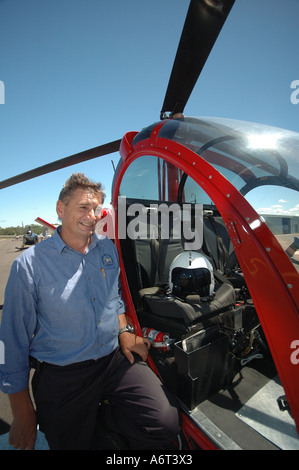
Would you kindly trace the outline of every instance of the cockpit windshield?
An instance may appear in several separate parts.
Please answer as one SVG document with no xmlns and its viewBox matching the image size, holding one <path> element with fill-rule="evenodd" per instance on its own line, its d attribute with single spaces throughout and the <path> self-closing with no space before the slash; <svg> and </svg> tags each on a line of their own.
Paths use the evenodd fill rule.
<svg viewBox="0 0 299 470">
<path fill-rule="evenodd" d="M 181 118 L 183 119 L 168 120 L 160 129 L 158 137 L 174 141 L 190 149 L 210 164 L 226 178 L 248 201 L 258 214 L 262 217 L 285 250 L 293 244 L 295 250 L 292 262 L 299 264 L 299 133 L 255 123 L 216 118 Z M 147 199 L 176 201 L 176 195 L 172 194 L 170 199 L 167 190 L 170 174 L 175 175 L 178 190 L 184 193 L 184 202 L 197 203 L 213 206 L 213 202 L 202 188 L 190 176 L 185 174 L 177 167 L 177 171 L 169 172 L 164 171 L 165 160 L 149 155 L 135 161 L 128 170 L 120 191 L 128 197 Z M 144 129 L 134 138 L 133 145 L 150 137 L 156 123 Z"/>
<path fill-rule="evenodd" d="M 159 136 L 176 141 L 192 150 L 219 170 L 244 196 L 253 188 L 264 185 L 276 185 L 293 189 L 299 192 L 299 161 L 298 157 L 299 149 L 299 134 L 294 132 L 284 130 L 254 123 L 222 119 L 207 118 L 207 119 L 185 118 L 181 120 L 168 121 L 161 129 Z"/>
<path fill-rule="evenodd" d="M 161 129 L 159 136 L 173 140 L 189 148 L 212 165 L 233 184 L 236 189 L 245 197 L 258 214 L 262 216 L 271 230 L 286 251 L 290 245 L 294 245 L 295 253 L 299 246 L 299 134 L 294 132 L 254 123 L 223 119 L 206 118 L 202 119 L 185 118 L 168 122 Z M 189 193 L 194 202 L 201 202 L 196 200 L 196 187 L 188 176 L 185 186 L 185 196 Z M 294 254 L 292 261 L 299 264 L 299 255 Z"/>
</svg>

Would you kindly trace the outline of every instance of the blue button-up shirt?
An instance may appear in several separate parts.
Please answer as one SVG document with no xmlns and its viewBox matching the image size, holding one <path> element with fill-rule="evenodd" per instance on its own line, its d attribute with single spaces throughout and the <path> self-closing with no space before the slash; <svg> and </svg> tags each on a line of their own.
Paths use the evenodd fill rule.
<svg viewBox="0 0 299 470">
<path fill-rule="evenodd" d="M 98 358 L 109 354 L 118 346 L 118 315 L 125 313 L 125 306 L 119 291 L 119 267 L 117 251 L 113 243 L 107 238 L 93 235 L 88 249 L 83 255 L 66 245 L 61 238 L 57 229 L 52 237 L 26 250 L 13 263 L 6 289 L 0 332 L 0 340 L 4 343 L 5 364 L 0 365 L 0 388 L 5 393 L 15 393 L 22 390 L 28 386 L 29 370 L 29 355 L 39 360 L 59 365 L 63 365 Z"/>
</svg>

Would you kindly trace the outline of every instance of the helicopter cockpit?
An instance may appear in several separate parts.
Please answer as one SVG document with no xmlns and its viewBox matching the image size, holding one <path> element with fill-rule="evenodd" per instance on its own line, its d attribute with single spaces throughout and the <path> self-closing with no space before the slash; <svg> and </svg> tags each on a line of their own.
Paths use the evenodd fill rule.
<svg viewBox="0 0 299 470">
<path fill-rule="evenodd" d="M 180 118 L 153 124 L 137 134 L 131 134 L 121 149 L 121 158 L 114 187 L 119 188 L 117 195 L 122 207 L 118 214 L 123 236 L 118 236 L 128 283 L 140 325 L 144 334 L 164 332 L 164 341 L 150 353 L 162 378 L 189 410 L 230 384 L 235 374 L 250 362 L 262 361 L 269 373 L 276 373 L 255 304 L 259 296 L 257 281 L 247 283 L 247 273 L 250 277 L 264 267 L 245 247 L 249 229 L 253 231 L 263 245 L 268 243 L 267 236 L 275 246 L 265 248 L 266 253 L 277 253 L 276 241 L 282 248 L 278 254 L 280 260 L 284 259 L 284 270 L 298 281 L 299 258 L 296 252 L 299 233 L 299 183 L 296 157 L 299 146 L 299 134 L 253 123 L 207 118 Z M 215 287 L 213 296 L 203 296 L 191 291 L 187 296 L 174 295 L 169 286 L 171 265 L 180 254 L 188 251 L 201 254 L 208 259 L 213 268 Z M 232 207 L 248 225 L 238 225 Z M 243 266 L 243 253 L 253 266 Z M 126 231 L 122 227 L 125 216 Z"/>
</svg>

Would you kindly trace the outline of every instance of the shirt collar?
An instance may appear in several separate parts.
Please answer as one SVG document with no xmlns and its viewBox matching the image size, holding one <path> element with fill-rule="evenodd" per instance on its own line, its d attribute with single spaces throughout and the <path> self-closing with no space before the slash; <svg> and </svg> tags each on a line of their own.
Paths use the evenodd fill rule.
<svg viewBox="0 0 299 470">
<path fill-rule="evenodd" d="M 53 235 L 53 240 L 55 244 L 56 247 L 60 253 L 62 252 L 64 248 L 68 248 L 68 246 L 63 240 L 60 235 L 61 227 L 62 226 L 58 226 Z M 96 245 L 101 243 L 102 239 L 106 237 L 95 235 L 97 234 L 93 234 L 91 237 L 91 241 L 90 243 L 87 251 L 91 251 L 92 249 L 96 247 Z"/>
<path fill-rule="evenodd" d="M 65 242 L 64 242 L 60 236 L 61 226 L 58 226 L 56 230 L 54 231 L 53 238 L 54 243 L 59 252 L 63 252 L 61 251 L 67 246 Z"/>
</svg>

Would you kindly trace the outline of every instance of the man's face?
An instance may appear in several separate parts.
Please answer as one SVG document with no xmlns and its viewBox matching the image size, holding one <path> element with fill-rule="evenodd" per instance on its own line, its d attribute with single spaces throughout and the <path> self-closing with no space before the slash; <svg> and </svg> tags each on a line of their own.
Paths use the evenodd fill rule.
<svg viewBox="0 0 299 470">
<path fill-rule="evenodd" d="M 78 188 L 73 193 L 67 204 L 65 204 L 61 201 L 57 201 L 57 214 L 61 219 L 64 232 L 67 231 L 68 235 L 83 238 L 87 238 L 91 236 L 95 229 L 96 224 L 98 223 L 101 217 L 101 201 L 92 193 L 87 189 Z"/>
</svg>

